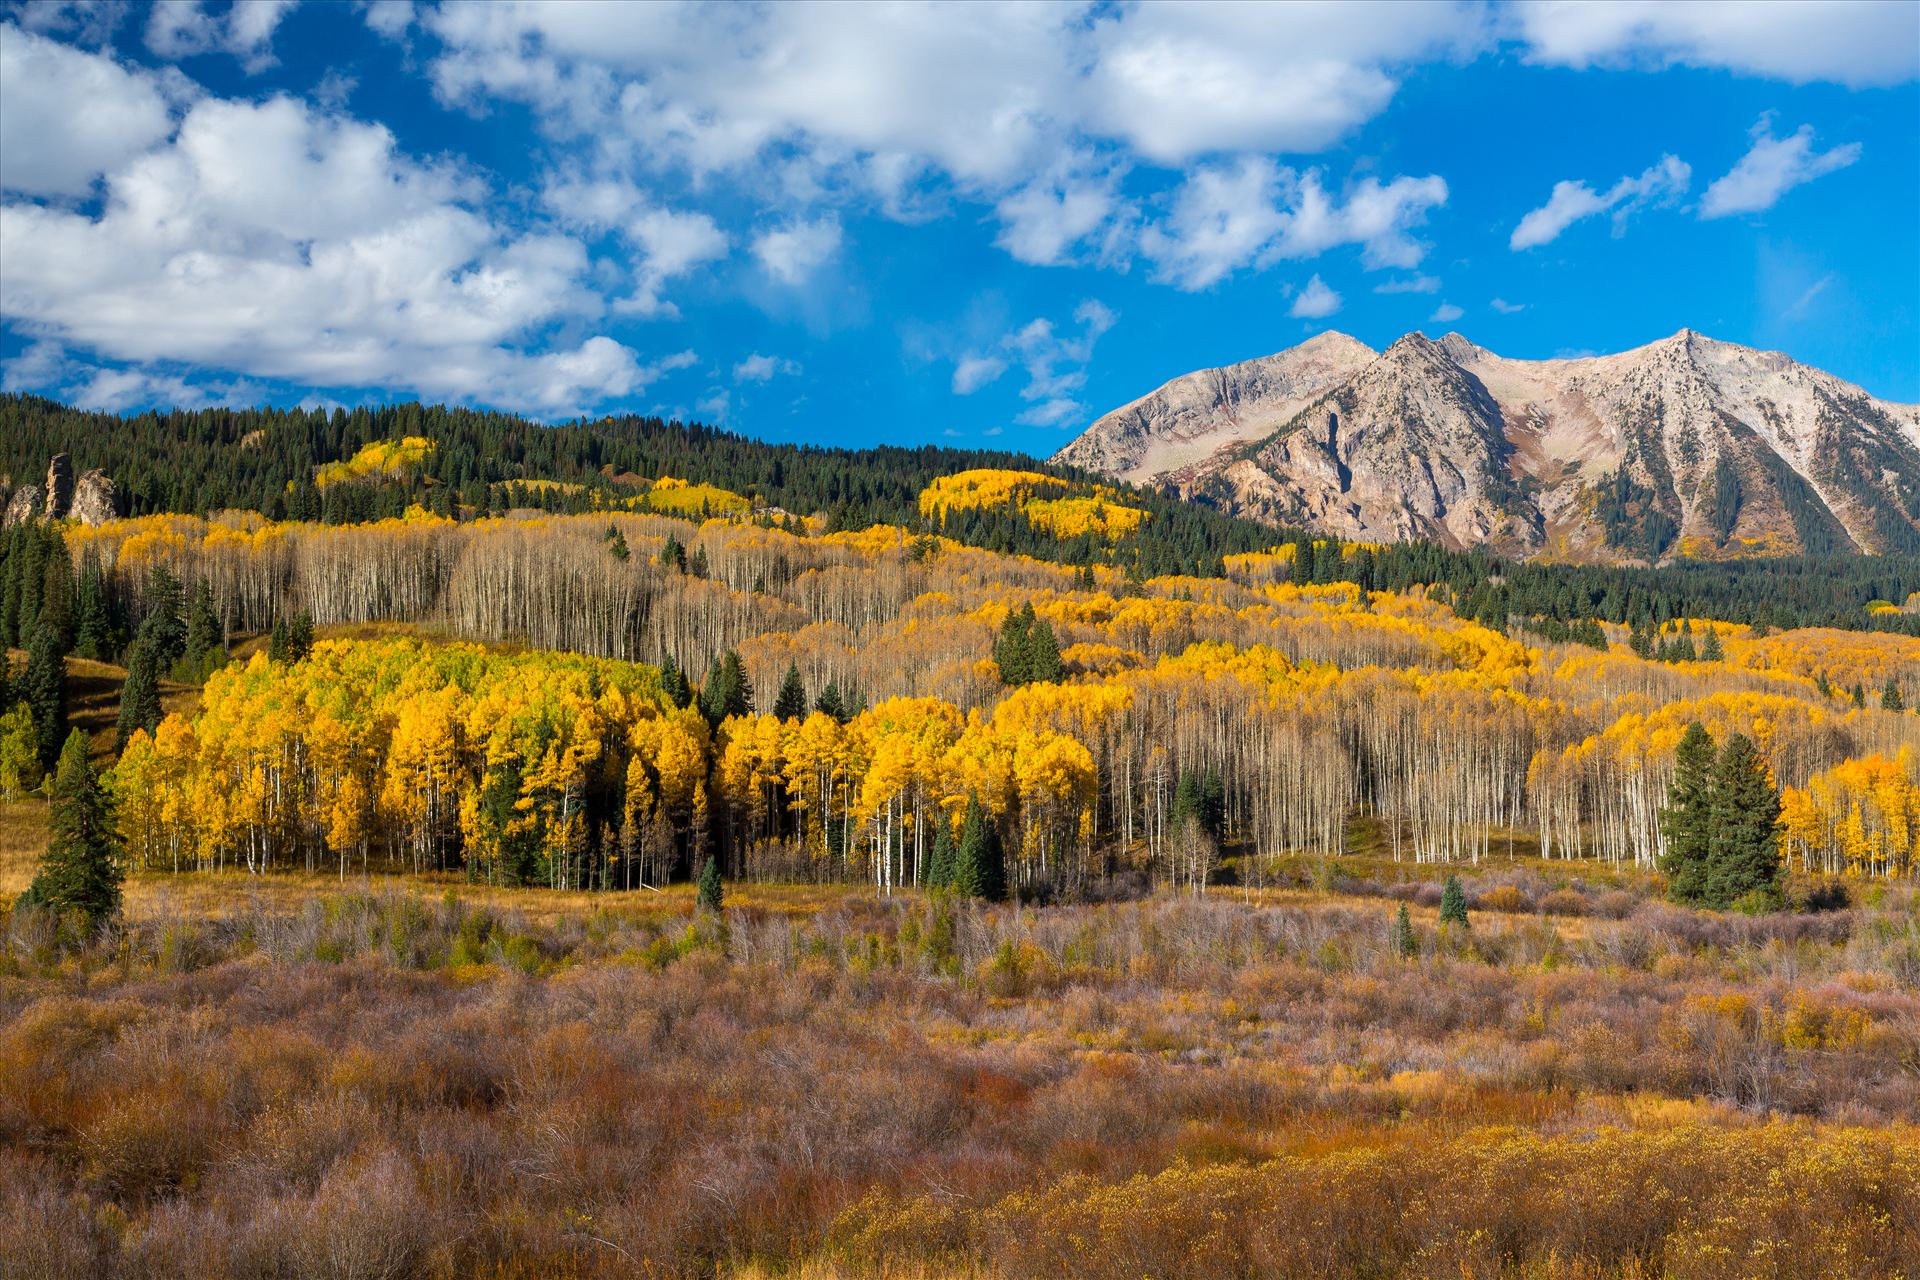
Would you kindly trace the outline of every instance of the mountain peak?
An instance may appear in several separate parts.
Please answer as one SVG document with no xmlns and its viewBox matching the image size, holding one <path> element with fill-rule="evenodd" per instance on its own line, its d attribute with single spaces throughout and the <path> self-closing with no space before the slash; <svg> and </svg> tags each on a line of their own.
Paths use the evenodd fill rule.
<svg viewBox="0 0 1920 1280">
<path fill-rule="evenodd" d="M 1206 493 L 1244 514 L 1367 540 L 1438 539 L 1452 545 L 1488 545 L 1504 553 L 1602 561 L 1863 550 L 1920 552 L 1920 407 L 1891 404 L 1782 355 L 1719 341 L 1689 327 L 1620 355 L 1539 360 L 1504 359 L 1458 334 L 1405 333 L 1377 355 L 1350 336 L 1330 329 L 1273 356 L 1185 375 L 1098 421 L 1058 455 L 1059 460 L 1125 479 Z M 1634 496 L 1626 513 L 1602 502 L 1601 485 L 1620 475 Z"/>
</svg>

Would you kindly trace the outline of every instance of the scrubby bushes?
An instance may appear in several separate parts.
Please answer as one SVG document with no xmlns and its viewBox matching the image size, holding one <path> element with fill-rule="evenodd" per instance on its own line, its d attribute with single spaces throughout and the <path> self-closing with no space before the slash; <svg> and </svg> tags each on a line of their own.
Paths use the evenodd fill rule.
<svg viewBox="0 0 1920 1280">
<path fill-rule="evenodd" d="M 251 901 L 212 919 L 157 912 L 80 952 L 39 954 L 9 931 L 0 1015 L 0 1268 L 37 1275 L 709 1275 L 809 1261 L 825 1274 L 1132 1275 L 1736 1275 L 1776 1249 L 1787 1274 L 1870 1274 L 1911 1253 L 1920 999 L 1907 972 L 1920 950 L 1912 890 L 1822 916 L 1710 917 L 1639 898 L 1625 915 L 1483 912 L 1462 930 L 1408 901 L 1419 954 L 1401 960 L 1388 935 L 1394 900 L 1292 898 L 1268 907 L 1213 895 L 1046 909 L 739 886 L 720 913 L 696 912 L 691 890 L 560 912 L 539 895 L 328 894 L 290 907 Z"/>
</svg>

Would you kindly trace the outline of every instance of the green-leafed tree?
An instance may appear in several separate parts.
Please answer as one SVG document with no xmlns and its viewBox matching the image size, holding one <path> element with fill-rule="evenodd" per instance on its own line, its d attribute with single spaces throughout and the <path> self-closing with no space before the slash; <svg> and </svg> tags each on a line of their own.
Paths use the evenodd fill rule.
<svg viewBox="0 0 1920 1280">
<path fill-rule="evenodd" d="M 1056 634 L 1050 624 L 1045 619 L 1035 619 L 1028 632 L 1026 674 L 1029 682 L 1057 682 L 1062 676 L 1062 662 Z"/>
<path fill-rule="evenodd" d="M 75 645 L 78 656 L 95 661 L 106 661 L 112 656 L 115 644 L 113 623 L 105 577 L 96 558 L 90 551 L 83 559 L 78 578 L 75 596 Z"/>
<path fill-rule="evenodd" d="M 203 681 L 225 658 L 225 633 L 214 600 L 210 583 L 203 576 L 196 584 L 188 610 L 184 646 L 179 666 L 179 676 L 190 681 Z"/>
<path fill-rule="evenodd" d="M 39 742 L 40 757 L 44 767 L 51 770 L 58 758 L 67 733 L 63 650 L 52 627 L 44 625 L 35 628 L 28 650 L 29 657 L 22 683 L 22 695 L 32 711 Z"/>
<path fill-rule="evenodd" d="M 998 832 L 987 818 L 976 794 L 969 796 L 956 857 L 954 887 L 962 895 L 996 901 L 1003 899 L 1006 894 L 1004 858 Z"/>
<path fill-rule="evenodd" d="M 90 762 L 86 737 L 77 729 L 68 735 L 58 757 L 58 766 L 50 791 L 48 844 L 38 872 L 22 901 L 27 904 L 79 917 L 92 933 L 119 914 L 121 876 L 107 799 Z"/>
<path fill-rule="evenodd" d="M 675 659 L 669 654 L 661 664 L 660 686 L 662 691 L 674 707 L 685 707 L 692 701 L 693 695 L 690 685 Z"/>
<path fill-rule="evenodd" d="M 0 800 L 12 802 L 39 786 L 44 774 L 39 755 L 39 744 L 30 710 L 24 702 L 16 702 L 0 716 Z M 4 697 L 0 697 L 0 707 L 7 707 Z"/>
<path fill-rule="evenodd" d="M 1899 712 L 1905 710 L 1905 704 L 1899 687 L 1894 677 L 1889 676 L 1881 693 L 1880 704 L 1882 709 Z"/>
<path fill-rule="evenodd" d="M 1444 885 L 1439 914 L 1440 923 L 1470 927 L 1467 903 L 1462 884 L 1457 875 L 1449 875 Z"/>
<path fill-rule="evenodd" d="M 1030 633 L 1037 618 L 1029 602 L 1019 610 L 1010 612 L 1003 622 L 994 645 L 993 656 L 1004 684 L 1010 687 L 1027 684 L 1031 678 L 1031 658 Z"/>
<path fill-rule="evenodd" d="M 1407 905 L 1403 901 L 1400 905 L 1391 929 L 1391 940 L 1395 953 L 1402 959 L 1413 959 L 1418 957 L 1419 951 L 1418 939 L 1413 927 Z"/>
<path fill-rule="evenodd" d="M 1780 844 L 1781 797 L 1766 761 L 1750 738 L 1735 733 L 1722 748 L 1709 776 L 1711 802 L 1706 897 L 1711 904 L 1723 908 L 1736 905 L 1755 910 L 1777 909 L 1784 901 Z"/>
<path fill-rule="evenodd" d="M 745 715 L 753 710 L 752 690 L 737 652 L 730 649 L 710 667 L 700 697 L 701 710 L 711 724 L 717 724 L 730 716 Z"/>
<path fill-rule="evenodd" d="M 127 674 L 122 686 L 118 719 L 116 723 L 117 749 L 123 749 L 136 730 L 144 729 L 152 733 L 162 717 L 154 644 L 145 625 L 129 651 Z"/>
<path fill-rule="evenodd" d="M 949 889 L 954 886 L 956 871 L 956 854 L 950 824 L 942 817 L 935 820 L 935 837 L 925 876 L 925 887 L 929 889 Z"/>
<path fill-rule="evenodd" d="M 808 702 L 803 684 L 796 665 L 791 661 L 783 679 L 773 707 L 774 717 L 783 720 L 802 719 L 807 715 Z"/>
<path fill-rule="evenodd" d="M 702 867 L 698 878 L 697 901 L 700 910 L 717 914 L 722 913 L 724 905 L 724 888 L 716 860 L 709 855 Z"/>
<path fill-rule="evenodd" d="M 1710 777 L 1715 761 L 1714 741 L 1698 722 L 1689 723 L 1676 750 L 1674 777 L 1668 789 L 1667 805 L 1660 811 L 1660 825 L 1666 844 L 1659 867 L 1668 878 L 1670 895 L 1677 902 L 1699 904 L 1706 902 L 1712 813 Z"/>
</svg>

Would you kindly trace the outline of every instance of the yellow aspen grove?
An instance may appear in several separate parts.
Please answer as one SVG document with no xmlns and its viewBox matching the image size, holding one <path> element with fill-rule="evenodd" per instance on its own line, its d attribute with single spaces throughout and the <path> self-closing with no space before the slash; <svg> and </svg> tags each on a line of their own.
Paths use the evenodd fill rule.
<svg viewBox="0 0 1920 1280">
<path fill-rule="evenodd" d="M 166 516 L 73 527 L 66 535 L 137 609 L 155 565 L 209 588 L 233 627 L 265 629 L 296 602 L 323 627 L 374 622 L 433 626 L 465 640 L 325 639 L 292 667 L 259 657 L 216 671 L 194 716 L 169 716 L 114 769 L 129 860 L 142 869 L 386 869 L 571 888 L 660 884 L 692 875 L 710 851 L 728 876 L 866 877 L 880 893 L 925 882 L 936 828 L 978 797 L 1019 891 L 1066 890 L 1118 869 L 1191 885 L 1203 860 L 1233 858 L 1244 883 L 1259 884 L 1275 858 L 1342 853 L 1355 829 L 1396 859 L 1475 862 L 1526 843 L 1544 856 L 1657 865 L 1674 750 L 1688 723 L 1752 740 L 1783 790 L 1788 854 L 1805 870 L 1898 876 L 1911 867 L 1910 766 L 1920 721 L 1884 689 L 1920 688 L 1920 642 L 1909 636 L 1816 629 L 1772 632 L 1701 618 L 1683 624 L 1720 644 L 1722 661 L 1664 662 L 1633 651 L 1623 627 L 1596 646 L 1539 643 L 1454 613 L 1442 589 L 1370 590 L 1354 582 L 1295 582 L 1292 545 L 1232 558 L 1226 578 L 1141 577 L 998 554 L 906 528 L 766 528 L 740 509 L 708 504 L 699 522 L 639 509 L 458 521 L 416 510 L 401 519 L 342 526 Z M 1112 495 L 1063 490 L 1041 474 L 997 471 L 950 476 L 921 495 L 929 526 L 977 511 L 1112 506 Z M 715 718 L 662 697 L 658 664 L 670 660 L 695 687 L 726 651 L 736 651 L 758 711 Z M 1009 682 L 994 653 L 1006 620 L 1029 605 L 1052 634 L 1057 678 Z M 1177 797 L 1211 787 L 1205 846 L 1177 827 Z M 790 666 L 816 708 L 785 722 L 767 714 Z M 1361 548 L 1320 545 L 1313 569 L 1357 567 Z"/>
</svg>

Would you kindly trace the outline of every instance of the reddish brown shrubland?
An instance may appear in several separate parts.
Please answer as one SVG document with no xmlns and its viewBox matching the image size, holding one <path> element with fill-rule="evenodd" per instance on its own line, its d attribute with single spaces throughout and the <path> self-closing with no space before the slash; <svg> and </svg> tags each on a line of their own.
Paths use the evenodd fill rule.
<svg viewBox="0 0 1920 1280">
<path fill-rule="evenodd" d="M 1910 888 L 1823 917 L 1710 918 L 1647 901 L 1631 890 L 1472 884 L 1537 900 L 1442 931 L 1431 906 L 1413 906 L 1419 958 L 1398 960 L 1388 938 L 1394 898 L 1281 892 L 1014 911 L 827 891 L 740 887 L 723 923 L 695 917 L 685 894 L 601 897 L 570 911 L 534 894 L 258 893 L 211 912 L 151 897 L 124 934 L 72 955 L 22 921 L 8 925 L 0 975 L 0 1274 L 12 1276 L 854 1276 L 1597 1276 L 1890 1275 L 1919 1268 L 1920 932 Z"/>
</svg>

